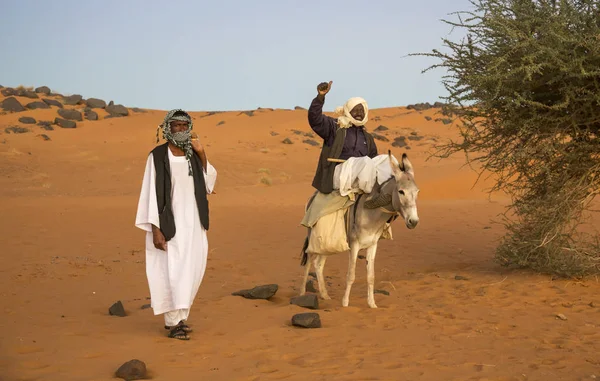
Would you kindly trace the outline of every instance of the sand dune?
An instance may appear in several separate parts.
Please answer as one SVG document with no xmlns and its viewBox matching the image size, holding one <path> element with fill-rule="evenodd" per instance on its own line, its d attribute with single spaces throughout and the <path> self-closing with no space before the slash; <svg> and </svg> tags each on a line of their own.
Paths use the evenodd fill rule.
<svg viewBox="0 0 600 381">
<path fill-rule="evenodd" d="M 149 295 L 145 276 L 143 234 L 133 224 L 145 158 L 156 143 L 156 128 L 166 111 L 131 112 L 127 117 L 107 118 L 105 110 L 97 109 L 99 120 L 78 122 L 74 130 L 54 126 L 52 131 L 18 122 L 24 116 L 50 121 L 57 117 L 57 107 L 0 114 L 0 239 L 3 244 L 1 288 L 2 321 L 0 335 L 0 380 L 110 380 L 121 363 L 135 358 L 145 361 L 153 380 L 586 380 L 599 373 L 599 284 L 595 281 L 565 281 L 521 271 L 509 271 L 493 263 L 495 240 L 502 235 L 501 227 L 490 222 L 502 210 L 507 200 L 484 193 L 485 182 L 472 188 L 477 174 L 462 166 L 462 156 L 442 161 L 426 160 L 434 142 L 457 136 L 453 125 L 436 121 L 438 109 L 415 111 L 404 107 L 370 110 L 370 131 L 382 125 L 389 129 L 376 132 L 389 141 L 377 141 L 379 152 L 409 153 L 420 189 L 418 228 L 409 232 L 399 221 L 394 224 L 394 240 L 380 242 L 376 265 L 376 288 L 390 293 L 376 295 L 377 311 L 366 307 L 366 270 L 362 259 L 348 309 L 341 307 L 347 259 L 346 254 L 330 258 L 325 269 L 332 301 L 320 301 L 321 329 L 303 330 L 290 326 L 291 315 L 305 310 L 289 304 L 289 298 L 297 294 L 302 274 L 298 257 L 305 231 L 299 225 L 320 149 L 304 141 L 311 138 L 305 110 L 261 110 L 215 113 L 193 112 L 195 127 L 206 147 L 208 156 L 219 172 L 216 195 L 211 196 L 210 262 L 189 322 L 196 328 L 189 343 L 166 338 L 161 318 L 142 308 Z M 230 295 L 235 290 L 275 282 L 280 288 L 273 300 L 249 300 Z M 107 315 L 108 306 L 121 299 L 128 314 L 124 319 Z M 405 136 L 410 149 L 391 146 L 398 136 Z M 24 133 L 6 133 L 12 125 L 31 129 Z M 14 97 L 25 105 L 33 99 Z M 84 104 L 64 107 L 83 110 Z"/>
</svg>

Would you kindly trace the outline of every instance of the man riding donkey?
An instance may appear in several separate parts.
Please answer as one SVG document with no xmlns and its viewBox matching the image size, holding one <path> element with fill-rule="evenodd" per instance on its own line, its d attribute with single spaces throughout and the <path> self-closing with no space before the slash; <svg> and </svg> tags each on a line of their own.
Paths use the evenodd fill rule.
<svg viewBox="0 0 600 381">
<path fill-rule="evenodd" d="M 313 100 L 308 111 L 308 119 L 311 129 L 323 139 L 323 145 L 312 185 L 316 190 L 307 203 L 302 225 L 309 229 L 302 251 L 302 265 L 306 265 L 310 256 L 314 257 L 317 277 L 321 278 L 326 256 L 352 249 L 354 261 L 358 250 L 370 247 L 374 254 L 375 242 L 380 239 L 392 239 L 390 223 L 401 214 L 410 229 L 417 225 L 418 218 L 416 214 L 416 194 L 418 190 L 412 178 L 412 167 L 405 153 L 400 164 L 390 153 L 380 155 L 373 137 L 365 128 L 368 118 L 368 106 L 366 101 L 359 97 L 350 98 L 344 105 L 335 109 L 336 118 L 324 115 L 322 111 L 326 94 L 330 91 L 332 82 L 321 82 L 317 87 L 318 94 Z M 384 215 L 383 224 L 370 225 L 362 210 L 377 210 Z M 318 279 L 321 297 L 328 298 L 322 279 Z M 342 304 L 347 306 L 350 285 Z M 409 195 L 398 187 L 406 186 L 410 189 Z M 310 262 L 305 270 L 305 281 L 308 274 Z M 352 263 L 349 268 L 354 277 Z M 373 227 L 376 231 L 366 232 Z M 375 305 L 372 300 L 369 305 Z"/>
</svg>

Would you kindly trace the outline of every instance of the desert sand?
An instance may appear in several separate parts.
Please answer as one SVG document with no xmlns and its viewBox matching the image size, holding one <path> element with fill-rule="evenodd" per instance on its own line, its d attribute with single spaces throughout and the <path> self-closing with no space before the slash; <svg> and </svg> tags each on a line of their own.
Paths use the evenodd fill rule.
<svg viewBox="0 0 600 381">
<path fill-rule="evenodd" d="M 195 330 L 190 341 L 167 339 L 162 318 L 141 307 L 150 302 L 144 262 L 144 233 L 133 226 L 145 161 L 156 142 L 156 128 L 167 111 L 132 112 L 126 117 L 105 119 L 105 110 L 97 109 L 100 120 L 77 122 L 77 128 L 69 129 L 54 125 L 52 131 L 17 121 L 24 116 L 53 121 L 57 114 L 57 107 L 0 114 L 0 239 L 2 243 L 0 353 L 0 381 L 62 380 L 111 380 L 120 364 L 135 358 L 145 362 L 152 380 L 586 380 L 600 377 L 600 284 L 594 279 L 575 281 L 504 268 L 493 262 L 495 242 L 503 234 L 501 226 L 493 222 L 508 200 L 485 192 L 486 181 L 474 186 L 477 173 L 466 167 L 461 155 L 442 161 L 426 160 L 434 142 L 458 136 L 455 126 L 437 121 L 439 109 L 416 111 L 401 107 L 370 110 L 367 128 L 372 131 L 382 124 L 390 129 L 377 132 L 390 141 L 377 140 L 379 152 L 407 153 L 415 168 L 416 180 L 421 190 L 418 203 L 420 222 L 417 228 L 409 231 L 399 219 L 393 225 L 394 240 L 381 240 L 377 254 L 375 287 L 390 294 L 376 293 L 377 310 L 366 306 L 366 263 L 360 259 L 348 309 L 341 307 L 348 255 L 331 256 L 325 268 L 332 300 L 320 301 L 321 329 L 302 329 L 290 325 L 293 314 L 310 311 L 288 303 L 301 286 L 300 251 L 306 230 L 300 225 L 320 149 L 303 141 L 310 138 L 306 110 L 258 109 L 253 112 L 193 113 L 194 124 L 218 173 L 216 194 L 210 196 L 209 264 L 188 322 Z M 230 294 L 235 291 L 269 283 L 279 284 L 279 292 L 270 300 L 251 300 Z M 108 308 L 119 299 L 126 308 L 127 317 L 109 316 Z M 391 146 L 397 136 L 419 136 L 421 140 L 406 140 L 410 149 Z M 26 127 L 31 131 L 17 134 L 4 131 L 11 126 Z M 23 106 L 33 100 L 16 96 Z M 281 143 L 288 137 L 293 144 Z M 83 105 L 64 107 L 82 109 Z"/>
</svg>

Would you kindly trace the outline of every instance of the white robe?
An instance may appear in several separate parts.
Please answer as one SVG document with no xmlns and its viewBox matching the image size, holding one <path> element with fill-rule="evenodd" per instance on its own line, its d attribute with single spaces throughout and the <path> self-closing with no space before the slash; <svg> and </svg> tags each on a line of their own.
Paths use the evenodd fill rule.
<svg viewBox="0 0 600 381">
<path fill-rule="evenodd" d="M 171 199 L 176 229 L 176 235 L 167 243 L 167 252 L 154 247 L 152 229 L 152 224 L 160 228 L 155 187 L 156 177 L 152 153 L 147 160 L 137 211 L 135 226 L 146 231 L 146 270 L 151 298 L 151 305 L 155 315 L 165 314 L 166 323 L 168 312 L 178 312 L 178 319 L 185 320 L 193 303 L 206 269 L 208 249 L 207 233 L 201 224 L 195 198 L 193 177 L 188 174 L 188 164 L 185 156 L 174 156 L 168 148 L 172 185 Z M 204 173 L 207 194 L 212 193 L 216 180 L 217 172 L 211 164 L 207 162 L 207 169 Z M 183 315 L 177 310 L 183 310 Z"/>
<path fill-rule="evenodd" d="M 375 183 L 381 184 L 393 176 L 392 168 L 389 162 L 388 154 L 380 154 L 373 158 L 367 156 L 361 157 L 351 157 L 341 164 L 336 166 L 334 171 L 333 188 L 339 191 L 342 196 L 352 195 L 361 191 L 365 193 L 370 193 Z M 398 163 L 397 160 L 392 154 L 392 160 L 397 167 Z"/>
</svg>

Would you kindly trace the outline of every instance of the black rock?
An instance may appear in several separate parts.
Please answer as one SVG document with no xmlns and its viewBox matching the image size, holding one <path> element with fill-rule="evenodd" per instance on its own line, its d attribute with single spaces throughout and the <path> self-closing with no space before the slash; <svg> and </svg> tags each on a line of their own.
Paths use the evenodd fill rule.
<svg viewBox="0 0 600 381">
<path fill-rule="evenodd" d="M 294 109 L 297 110 L 305 110 L 307 109 L 299 106 L 295 106 Z"/>
<path fill-rule="evenodd" d="M 293 143 L 289 138 L 285 138 L 282 142 L 284 144 L 293 144 Z"/>
<path fill-rule="evenodd" d="M 42 137 L 45 141 L 47 141 L 51 140 L 49 136 L 45 134 L 40 134 L 36 136 Z"/>
<path fill-rule="evenodd" d="M 393 147 L 399 147 L 397 148 L 405 147 L 407 146 L 406 137 L 402 136 L 398 137 L 397 137 L 392 144 Z"/>
<path fill-rule="evenodd" d="M 125 106 L 121 105 L 116 105 L 112 104 L 114 105 L 109 105 L 105 107 L 105 110 L 113 117 L 119 117 L 128 116 L 129 114 L 128 110 Z"/>
<path fill-rule="evenodd" d="M 11 127 L 5 128 L 5 132 L 8 133 L 15 133 L 13 134 L 20 133 L 25 133 L 31 131 L 28 129 L 23 127 L 13 126 Z"/>
<path fill-rule="evenodd" d="M 374 293 L 382 294 L 384 295 L 388 295 L 389 297 L 390 293 L 388 291 L 384 290 L 383 290 L 378 289 L 374 290 Z"/>
<path fill-rule="evenodd" d="M 46 109 L 50 108 L 50 106 L 44 102 L 39 101 L 35 101 L 28 104 L 25 107 L 29 109 Z"/>
<path fill-rule="evenodd" d="M 123 379 L 127 381 L 145 379 L 147 375 L 147 369 L 145 363 L 139 360 L 135 359 L 125 363 L 119 367 L 115 374 L 117 378 Z"/>
<path fill-rule="evenodd" d="M 16 98 L 12 97 L 9 97 L 5 99 L 0 103 L 0 107 L 5 111 L 12 112 L 21 112 L 26 110 L 22 105 Z"/>
<path fill-rule="evenodd" d="M 431 121 L 432 119 L 432 117 L 428 116 L 423 117 L 428 121 Z"/>
<path fill-rule="evenodd" d="M 49 87 L 45 86 L 42 86 L 35 89 L 36 94 L 37 93 L 46 94 L 44 95 L 49 95 L 51 93 L 51 89 Z"/>
<path fill-rule="evenodd" d="M 126 315 L 123 305 L 121 301 L 119 301 L 115 303 L 109 308 L 109 314 L 113 316 L 125 317 Z"/>
<path fill-rule="evenodd" d="M 389 130 L 389 128 L 383 125 L 381 125 L 377 127 L 374 131 L 384 131 Z"/>
<path fill-rule="evenodd" d="M 105 108 L 106 106 L 106 102 L 103 100 L 95 98 L 90 98 L 85 101 L 85 103 L 86 105 L 91 108 Z"/>
<path fill-rule="evenodd" d="M 237 296 L 241 296 L 248 299 L 268 299 L 275 295 L 278 290 L 278 284 L 270 284 L 266 285 L 257 286 L 251 289 L 242 290 L 232 293 L 232 295 Z"/>
<path fill-rule="evenodd" d="M 64 104 L 69 105 L 75 105 L 79 104 L 83 102 L 83 98 L 81 95 L 77 94 L 69 96 L 66 97 L 63 97 L 64 101 Z"/>
<path fill-rule="evenodd" d="M 76 122 L 73 121 L 60 118 L 56 117 L 54 123 L 55 124 L 63 128 L 76 128 Z"/>
<path fill-rule="evenodd" d="M 95 121 L 99 119 L 98 114 L 94 111 L 90 110 L 85 112 L 85 118 L 88 120 Z"/>
<path fill-rule="evenodd" d="M 318 299 L 316 294 L 304 294 L 306 295 L 298 296 L 291 298 L 290 303 L 304 308 L 313 309 L 318 309 L 319 307 Z"/>
<path fill-rule="evenodd" d="M 307 279 L 306 286 L 306 290 L 307 292 L 311 292 L 315 293 L 318 292 L 314 285 L 314 283 L 312 279 L 308 280 Z"/>
<path fill-rule="evenodd" d="M 292 317 L 292 325 L 304 328 L 320 328 L 321 324 L 320 317 L 318 313 L 300 313 L 302 314 L 297 314 Z"/>
<path fill-rule="evenodd" d="M 276 136 L 280 134 L 274 131 L 271 131 L 270 134 L 272 136 Z"/>
<path fill-rule="evenodd" d="M 35 124 L 37 120 L 32 117 L 21 117 L 20 119 L 19 117 L 19 122 L 25 124 Z"/>
<path fill-rule="evenodd" d="M 17 90 L 17 96 L 28 97 L 26 98 L 34 99 L 38 99 L 39 97 L 34 91 L 30 90 Z"/>
<path fill-rule="evenodd" d="M 48 105 L 50 106 L 54 106 L 59 108 L 63 108 L 63 104 L 60 102 L 56 100 L 47 98 L 43 98 L 42 101 Z"/>
<path fill-rule="evenodd" d="M 7 87 L 9 88 L 4 88 L 1 90 L 0 91 L 1 94 L 6 97 L 15 96 L 17 95 L 17 91 L 13 88 Z"/>
<path fill-rule="evenodd" d="M 147 111 L 143 109 L 135 107 L 131 109 L 132 112 L 141 113 L 146 113 Z"/>
<path fill-rule="evenodd" d="M 304 142 L 302 143 L 308 144 L 312 146 L 319 146 L 320 144 L 316 141 L 312 139 L 306 139 L 302 141 Z"/>
<path fill-rule="evenodd" d="M 141 306 L 142 311 L 143 310 L 151 308 L 151 304 L 145 304 Z"/>
<path fill-rule="evenodd" d="M 58 114 L 63 118 L 69 120 L 82 121 L 83 119 L 81 112 L 71 109 L 60 109 L 56 111 L 58 112 Z"/>
<path fill-rule="evenodd" d="M 225 124 L 225 121 L 221 121 L 217 123 L 217 127 L 218 126 Z"/>
</svg>

